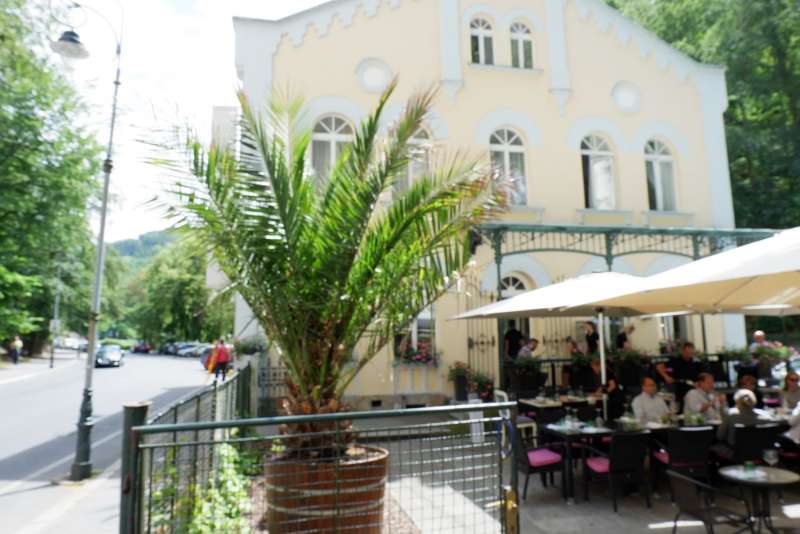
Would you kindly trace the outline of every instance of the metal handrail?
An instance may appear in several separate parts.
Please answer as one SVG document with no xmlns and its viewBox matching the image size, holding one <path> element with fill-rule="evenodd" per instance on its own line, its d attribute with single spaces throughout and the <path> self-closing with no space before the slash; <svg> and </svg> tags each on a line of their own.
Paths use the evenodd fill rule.
<svg viewBox="0 0 800 534">
<path fill-rule="evenodd" d="M 233 428 L 237 428 L 330 421 L 371 419 L 375 418 L 457 413 L 464 412 L 509 409 L 516 409 L 517 402 L 496 402 L 490 403 L 440 406 L 394 410 L 384 410 L 319 414 L 294 416 L 286 416 L 253 418 L 213 422 L 202 422 L 167 424 L 145 425 L 133 427 L 133 431 L 140 434 L 151 434 Z"/>
</svg>

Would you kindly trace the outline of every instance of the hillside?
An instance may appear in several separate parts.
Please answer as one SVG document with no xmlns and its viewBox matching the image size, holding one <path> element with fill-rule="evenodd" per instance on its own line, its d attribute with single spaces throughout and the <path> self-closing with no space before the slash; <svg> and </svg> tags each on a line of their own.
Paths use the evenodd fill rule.
<svg viewBox="0 0 800 534">
<path fill-rule="evenodd" d="M 129 239 L 115 242 L 110 245 L 125 259 L 132 271 L 136 271 L 143 266 L 163 248 L 171 244 L 177 240 L 176 234 L 169 230 L 150 232 L 141 235 L 136 239 Z"/>
</svg>

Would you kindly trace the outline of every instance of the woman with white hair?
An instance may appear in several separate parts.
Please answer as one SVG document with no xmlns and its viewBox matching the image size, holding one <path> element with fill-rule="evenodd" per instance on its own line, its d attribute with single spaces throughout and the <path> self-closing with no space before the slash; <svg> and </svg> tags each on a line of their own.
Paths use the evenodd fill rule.
<svg viewBox="0 0 800 534">
<path fill-rule="evenodd" d="M 750 389 L 739 389 L 734 395 L 735 407 L 729 410 L 727 416 L 723 416 L 722 422 L 717 430 L 717 439 L 726 444 L 732 449 L 735 447 L 735 427 L 737 424 L 750 426 L 766 421 L 755 412 L 756 398 L 755 394 Z"/>
</svg>

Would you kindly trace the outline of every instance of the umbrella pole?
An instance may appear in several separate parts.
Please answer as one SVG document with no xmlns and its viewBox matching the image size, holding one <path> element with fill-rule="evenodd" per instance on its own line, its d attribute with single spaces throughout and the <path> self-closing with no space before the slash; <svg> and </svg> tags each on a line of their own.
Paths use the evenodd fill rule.
<svg viewBox="0 0 800 534">
<path fill-rule="evenodd" d="M 599 339 L 599 344 L 602 388 L 605 388 L 607 382 L 606 373 L 606 360 L 604 336 L 605 332 L 604 314 L 602 309 L 598 309 Z M 602 398 L 603 404 L 603 418 L 607 421 L 608 412 L 607 411 L 607 394 L 604 389 Z"/>
<path fill-rule="evenodd" d="M 707 344 L 706 323 L 705 320 L 705 313 L 700 315 L 701 324 L 701 328 L 703 348 L 703 352 L 706 354 L 708 353 Z"/>
</svg>

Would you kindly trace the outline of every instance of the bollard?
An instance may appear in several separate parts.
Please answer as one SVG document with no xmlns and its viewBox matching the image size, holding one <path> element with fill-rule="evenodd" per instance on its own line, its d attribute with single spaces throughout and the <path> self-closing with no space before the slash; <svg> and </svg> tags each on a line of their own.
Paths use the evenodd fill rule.
<svg viewBox="0 0 800 534">
<path fill-rule="evenodd" d="M 138 513 L 136 500 L 139 494 L 138 487 L 139 452 L 138 447 L 139 436 L 132 431 L 133 427 L 144 425 L 147 419 L 148 409 L 151 403 L 147 401 L 142 402 L 126 403 L 123 407 L 124 411 L 122 445 L 120 530 L 120 534 L 137 534 Z"/>
</svg>

